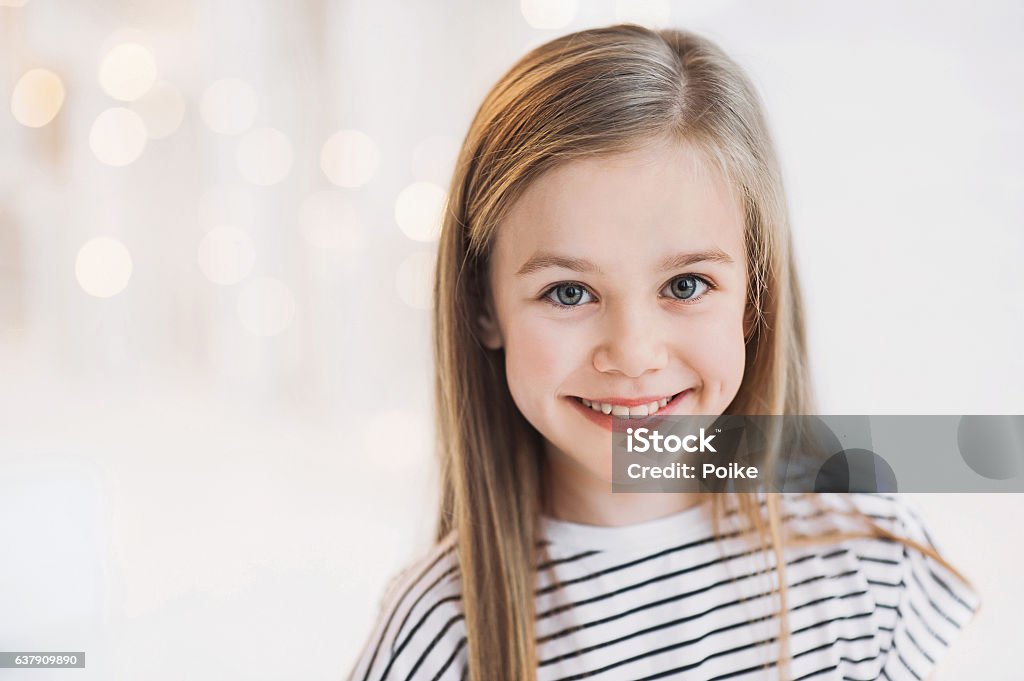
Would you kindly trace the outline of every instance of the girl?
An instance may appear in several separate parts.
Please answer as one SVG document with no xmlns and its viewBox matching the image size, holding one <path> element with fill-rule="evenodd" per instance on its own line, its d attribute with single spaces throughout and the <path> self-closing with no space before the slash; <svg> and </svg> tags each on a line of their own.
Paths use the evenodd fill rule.
<svg viewBox="0 0 1024 681">
<path fill-rule="evenodd" d="M 746 76 L 716 45 L 691 33 L 618 25 L 559 37 L 525 55 L 486 96 L 464 141 L 451 187 L 439 248 L 435 293 L 436 396 L 444 486 L 435 549 L 392 582 L 379 619 L 350 678 L 356 681 L 431 679 L 490 681 L 687 678 L 922 679 L 978 606 L 974 593 L 939 555 L 916 512 L 896 497 L 850 494 L 611 494 L 611 420 L 652 414 L 813 414 L 802 311 L 779 170 L 756 93 Z"/>
</svg>

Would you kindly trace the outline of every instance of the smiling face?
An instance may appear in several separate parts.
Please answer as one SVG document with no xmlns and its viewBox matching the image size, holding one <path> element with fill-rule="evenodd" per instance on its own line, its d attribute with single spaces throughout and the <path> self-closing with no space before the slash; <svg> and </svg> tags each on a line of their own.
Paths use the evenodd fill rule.
<svg viewBox="0 0 1024 681">
<path fill-rule="evenodd" d="M 489 274 L 495 316 L 481 320 L 484 345 L 505 350 L 507 380 L 513 399 L 526 419 L 545 437 L 552 466 L 598 481 L 611 481 L 611 420 L 621 414 L 722 414 L 738 392 L 745 368 L 744 317 L 747 284 L 742 212 L 728 183 L 689 144 L 661 141 L 622 154 L 571 161 L 544 174 L 527 188 L 498 228 Z"/>
</svg>

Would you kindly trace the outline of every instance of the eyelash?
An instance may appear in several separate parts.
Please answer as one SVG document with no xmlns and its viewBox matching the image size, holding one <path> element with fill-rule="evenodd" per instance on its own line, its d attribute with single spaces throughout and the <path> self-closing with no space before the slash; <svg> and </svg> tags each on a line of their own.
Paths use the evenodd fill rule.
<svg viewBox="0 0 1024 681">
<path fill-rule="evenodd" d="M 716 285 L 704 276 L 693 274 L 686 274 L 675 277 L 667 282 L 662 288 L 670 285 L 677 280 L 690 278 L 698 281 L 705 285 L 707 289 L 697 297 L 685 299 L 675 298 L 669 298 L 674 302 L 685 304 L 695 304 L 705 298 L 708 293 L 717 289 Z M 566 310 L 582 306 L 581 304 L 571 305 L 565 305 L 554 300 L 550 297 L 559 287 L 569 285 L 577 286 L 581 288 L 592 296 L 593 294 L 588 287 L 578 282 L 572 281 L 565 281 L 554 284 L 546 289 L 541 295 L 540 299 L 558 309 Z"/>
</svg>

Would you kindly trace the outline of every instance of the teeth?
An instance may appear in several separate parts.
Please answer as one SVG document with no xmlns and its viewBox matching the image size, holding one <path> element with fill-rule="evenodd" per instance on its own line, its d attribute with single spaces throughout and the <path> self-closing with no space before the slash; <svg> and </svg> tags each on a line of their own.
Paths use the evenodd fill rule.
<svg viewBox="0 0 1024 681">
<path fill-rule="evenodd" d="M 661 408 L 666 406 L 673 396 L 669 396 L 648 404 L 629 407 L 607 403 L 596 402 L 583 398 L 579 398 L 583 404 L 597 412 L 608 414 L 622 418 L 641 418 L 653 415 Z"/>
</svg>

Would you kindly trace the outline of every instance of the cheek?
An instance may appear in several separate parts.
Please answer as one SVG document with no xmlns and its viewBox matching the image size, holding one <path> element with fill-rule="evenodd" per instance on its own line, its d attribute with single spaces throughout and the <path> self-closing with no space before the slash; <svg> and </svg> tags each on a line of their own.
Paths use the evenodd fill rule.
<svg viewBox="0 0 1024 681">
<path fill-rule="evenodd" d="M 527 399 L 531 394 L 552 393 L 562 377 L 569 369 L 574 358 L 568 348 L 574 347 L 563 330 L 546 320 L 528 319 L 512 319 L 506 327 L 505 336 L 506 370 L 508 383 L 516 400 Z"/>
<path fill-rule="evenodd" d="M 712 385 L 731 400 L 741 384 L 745 367 L 746 350 L 743 335 L 742 315 L 729 313 L 708 320 L 702 324 L 693 326 L 686 343 L 686 350 L 694 368 L 703 378 L 705 382 Z"/>
</svg>

